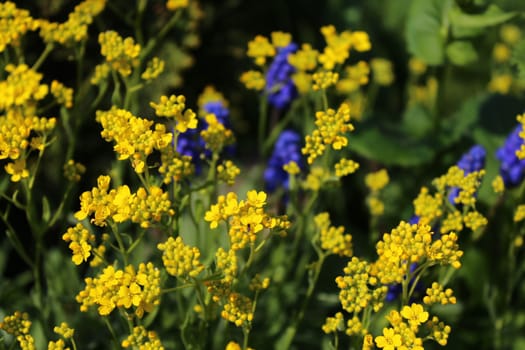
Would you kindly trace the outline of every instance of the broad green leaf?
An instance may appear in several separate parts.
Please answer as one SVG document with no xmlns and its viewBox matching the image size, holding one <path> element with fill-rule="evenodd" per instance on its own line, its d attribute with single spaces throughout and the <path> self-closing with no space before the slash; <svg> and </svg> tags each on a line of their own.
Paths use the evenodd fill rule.
<svg viewBox="0 0 525 350">
<path fill-rule="evenodd" d="M 408 107 L 405 111 L 403 115 L 403 123 L 405 130 L 415 137 L 421 137 L 429 133 L 433 127 L 433 122 L 432 117 L 428 111 L 423 106 L 419 104 L 415 104 L 415 105 Z"/>
<path fill-rule="evenodd" d="M 458 111 L 448 118 L 443 120 L 441 124 L 441 130 L 438 136 L 438 142 L 443 146 L 447 146 L 459 141 L 462 136 L 469 132 L 478 119 L 480 113 L 481 105 L 486 101 L 487 97 L 486 95 L 479 95 L 466 100 Z"/>
<path fill-rule="evenodd" d="M 350 148 L 360 155 L 369 159 L 378 161 L 386 165 L 414 166 L 426 163 L 432 160 L 435 151 L 428 145 L 413 139 L 399 130 L 381 130 L 374 126 L 370 126 L 369 128 L 363 127 L 350 138 Z"/>
<path fill-rule="evenodd" d="M 450 0 L 413 0 L 408 11 L 407 24 L 405 30 L 405 35 L 409 52 L 421 59 L 430 65 L 439 65 L 443 63 L 444 59 L 444 47 L 446 39 L 446 28 L 444 25 L 444 18 L 453 2 Z"/>
<path fill-rule="evenodd" d="M 459 7 L 455 7 L 450 13 L 449 19 L 452 27 L 455 28 L 469 28 L 473 29 L 487 27 L 497 25 L 505 22 L 518 14 L 515 12 L 504 12 L 496 5 L 493 4 L 489 6 L 485 12 L 478 14 L 470 14 L 462 12 Z"/>
<path fill-rule="evenodd" d="M 447 56 L 453 64 L 461 66 L 465 66 L 477 61 L 478 57 L 477 52 L 472 43 L 468 41 L 458 40 L 459 41 L 454 41 L 447 46 L 446 50 Z"/>
</svg>

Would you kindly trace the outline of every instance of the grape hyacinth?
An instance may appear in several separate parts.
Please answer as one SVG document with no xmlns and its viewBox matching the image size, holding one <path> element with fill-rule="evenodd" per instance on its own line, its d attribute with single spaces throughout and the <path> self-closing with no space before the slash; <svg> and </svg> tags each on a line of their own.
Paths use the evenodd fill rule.
<svg viewBox="0 0 525 350">
<path fill-rule="evenodd" d="M 522 130 L 522 125 L 518 125 L 509 135 L 502 146 L 496 152 L 496 157 L 500 162 L 500 174 L 503 179 L 504 184 L 506 188 L 510 188 L 515 187 L 520 184 L 525 176 L 525 159 L 521 160 L 517 157 L 516 152 L 520 147 L 523 142 L 519 135 Z"/>
<path fill-rule="evenodd" d="M 268 165 L 264 173 L 265 189 L 266 187 L 267 192 L 274 192 L 279 187 L 289 188 L 289 174 L 282 167 L 292 161 L 296 162 L 301 169 L 303 168 L 303 159 L 301 153 L 301 137 L 297 132 L 290 130 L 284 130 L 279 136 L 275 144 L 273 152 L 268 162 Z"/>
<path fill-rule="evenodd" d="M 290 43 L 290 44 L 279 49 L 278 52 L 270 66 L 266 75 L 266 85 L 265 90 L 268 95 L 268 102 L 274 107 L 280 110 L 285 109 L 297 95 L 297 89 L 290 76 L 295 72 L 295 68 L 288 63 L 288 56 L 298 50 L 298 46 L 294 43 Z"/>
</svg>

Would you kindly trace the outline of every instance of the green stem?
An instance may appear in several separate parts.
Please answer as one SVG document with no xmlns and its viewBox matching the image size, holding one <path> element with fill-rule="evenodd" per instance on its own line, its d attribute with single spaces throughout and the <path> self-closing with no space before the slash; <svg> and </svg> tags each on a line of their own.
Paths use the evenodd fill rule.
<svg viewBox="0 0 525 350">
<path fill-rule="evenodd" d="M 182 11 L 180 10 L 175 12 L 171 18 L 158 33 L 157 35 L 150 39 L 146 45 L 142 51 L 141 49 L 140 57 L 143 58 L 147 57 L 152 51 L 164 38 L 167 34 L 174 26 L 176 24 L 182 13 Z"/>
<path fill-rule="evenodd" d="M 54 44 L 52 43 L 48 43 L 43 51 L 35 63 L 33 64 L 32 69 L 35 71 L 37 71 L 51 52 L 53 50 L 54 46 Z"/>
<path fill-rule="evenodd" d="M 259 155 L 264 157 L 264 149 L 266 129 L 268 109 L 268 104 L 267 99 L 265 94 L 261 94 L 259 102 L 259 107 L 258 130 L 259 153 Z"/>
<path fill-rule="evenodd" d="M 112 339 L 115 345 L 115 349 L 119 349 L 121 348 L 120 343 L 112 326 L 108 319 L 108 317 L 102 317 L 112 337 Z"/>
<path fill-rule="evenodd" d="M 34 263 L 26 252 L 23 245 L 18 238 L 16 232 L 11 224 L 8 219 L 9 211 L 9 206 L 5 213 L 0 216 L 7 228 L 6 230 L 6 234 L 9 240 L 17 252 L 24 261 L 33 269 Z"/>
<path fill-rule="evenodd" d="M 109 222 L 109 225 L 113 233 L 118 245 L 119 250 L 122 255 L 123 259 L 124 267 L 128 265 L 128 257 L 127 250 L 124 245 L 122 238 L 119 232 L 118 233 L 118 228 L 116 224 L 112 222 Z"/>
</svg>

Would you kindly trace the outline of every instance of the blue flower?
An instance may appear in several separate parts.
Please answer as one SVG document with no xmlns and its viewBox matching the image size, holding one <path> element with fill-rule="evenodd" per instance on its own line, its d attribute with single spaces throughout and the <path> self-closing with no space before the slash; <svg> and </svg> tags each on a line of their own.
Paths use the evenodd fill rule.
<svg viewBox="0 0 525 350">
<path fill-rule="evenodd" d="M 277 109 L 285 109 L 297 95 L 297 89 L 290 76 L 295 72 L 295 68 L 288 63 L 288 56 L 298 50 L 298 46 L 294 43 L 290 43 L 290 44 L 279 49 L 266 74 L 266 85 L 265 90 L 268 95 L 268 102 Z"/>
<path fill-rule="evenodd" d="M 502 147 L 499 148 L 496 152 L 496 158 L 501 162 L 500 167 L 500 174 L 504 180 L 505 187 L 510 188 L 515 187 L 521 183 L 525 175 L 525 159 L 521 160 L 516 156 L 516 152 L 523 143 L 523 140 L 518 136 L 522 129 L 522 125 L 518 125 L 510 134 L 505 141 Z"/>
<path fill-rule="evenodd" d="M 284 165 L 294 160 L 298 164 L 300 168 L 303 168 L 303 159 L 301 153 L 301 144 L 302 138 L 297 132 L 290 130 L 284 130 L 279 136 L 275 144 L 273 152 L 268 162 L 267 168 L 264 172 L 264 178 L 266 191 L 273 192 L 279 187 L 289 188 L 289 175 L 283 168 Z"/>
<path fill-rule="evenodd" d="M 466 175 L 476 171 L 482 170 L 485 165 L 486 152 L 482 145 L 475 145 L 466 153 L 461 157 L 457 164 L 458 167 L 464 171 L 464 175 Z M 451 204 L 455 204 L 455 199 L 459 193 L 459 188 L 455 187 L 450 190 L 448 198 Z"/>
</svg>

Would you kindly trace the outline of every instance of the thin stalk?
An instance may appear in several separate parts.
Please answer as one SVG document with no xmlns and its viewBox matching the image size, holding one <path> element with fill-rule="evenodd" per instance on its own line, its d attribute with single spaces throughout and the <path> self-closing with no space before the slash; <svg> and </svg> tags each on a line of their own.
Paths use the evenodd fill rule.
<svg viewBox="0 0 525 350">
<path fill-rule="evenodd" d="M 259 102 L 259 107 L 258 130 L 259 153 L 259 155 L 264 157 L 264 149 L 266 129 L 267 119 L 268 107 L 268 103 L 265 94 L 261 94 Z"/>
<path fill-rule="evenodd" d="M 112 337 L 112 341 L 114 342 L 115 348 L 115 349 L 119 349 L 121 348 L 120 343 L 112 326 L 107 317 L 102 317 Z"/>
<path fill-rule="evenodd" d="M 39 57 L 32 67 L 33 70 L 37 71 L 51 52 L 53 50 L 54 46 L 52 43 L 48 43 Z"/>
</svg>

